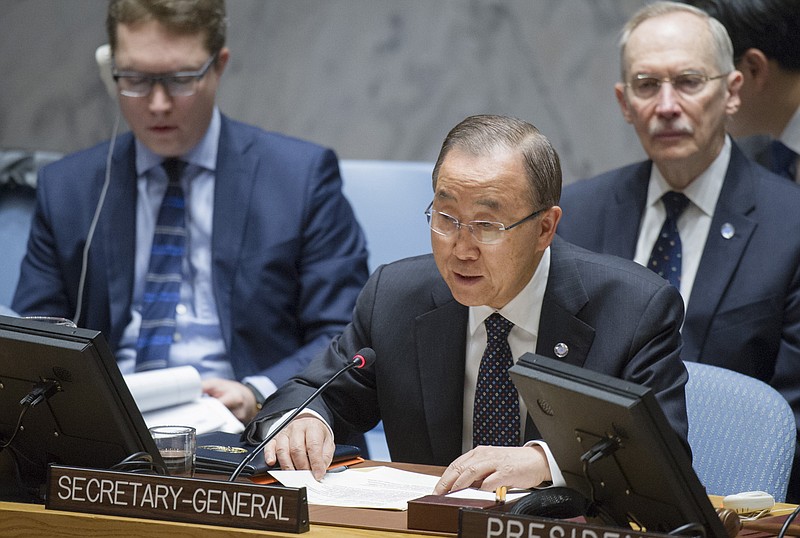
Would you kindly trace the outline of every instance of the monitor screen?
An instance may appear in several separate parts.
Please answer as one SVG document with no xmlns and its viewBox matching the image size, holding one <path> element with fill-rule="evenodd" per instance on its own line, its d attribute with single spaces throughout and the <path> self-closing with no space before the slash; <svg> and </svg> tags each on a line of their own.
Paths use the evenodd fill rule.
<svg viewBox="0 0 800 538">
<path fill-rule="evenodd" d="M 703 525 L 706 536 L 717 538 L 727 537 L 727 533 L 692 467 L 690 458 L 678 435 L 669 424 L 652 391 L 648 388 L 559 361 L 527 353 L 510 370 L 511 376 L 539 432 L 550 448 L 569 488 L 576 490 L 593 503 L 596 510 L 589 521 L 626 527 L 633 523 L 652 532 L 668 532 L 689 524 Z"/>
<path fill-rule="evenodd" d="M 18 318 L 0 316 L 0 446 L 9 445 L 0 451 L 4 464 L 14 468 L 15 473 L 0 473 L 0 492 L 8 497 L 31 495 L 31 500 L 38 501 L 46 481 L 48 464 L 53 463 L 82 467 L 108 469 L 135 453 L 145 452 L 159 465 L 163 464 L 153 441 L 103 336 L 99 332 Z M 34 405 L 25 405 L 20 402 L 40 400 Z"/>
</svg>

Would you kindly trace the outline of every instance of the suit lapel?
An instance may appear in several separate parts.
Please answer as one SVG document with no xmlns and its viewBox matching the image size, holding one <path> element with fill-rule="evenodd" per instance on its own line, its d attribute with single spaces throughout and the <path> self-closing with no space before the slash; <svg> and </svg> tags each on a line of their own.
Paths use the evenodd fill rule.
<svg viewBox="0 0 800 538">
<path fill-rule="evenodd" d="M 450 462 L 462 453 L 463 394 L 468 308 L 454 300 L 443 280 L 439 280 L 432 292 L 434 309 L 416 318 L 416 353 L 420 375 L 420 381 L 427 426 L 433 455 L 433 461 Z"/>
<path fill-rule="evenodd" d="M 576 317 L 577 313 L 589 300 L 573 257 L 570 252 L 571 246 L 556 235 L 551 246 L 551 260 L 550 271 L 543 301 L 536 351 L 539 355 L 561 360 L 580 367 L 584 365 L 594 339 L 595 329 Z M 526 419 L 524 436 L 525 440 L 541 438 L 529 414 Z M 556 354 L 556 345 L 562 351 L 564 344 L 568 351 L 566 356 L 560 357 Z"/>
<path fill-rule="evenodd" d="M 647 190 L 652 162 L 646 161 L 634 166 L 631 174 L 624 176 L 621 188 L 615 189 L 613 200 L 603 213 L 605 222 L 597 223 L 607 232 L 603 234 L 603 245 L 599 251 L 619 256 L 628 259 L 634 259 L 638 235 L 647 195 Z"/>
<path fill-rule="evenodd" d="M 248 151 L 251 142 L 238 136 L 229 120 L 223 115 L 222 120 L 215 176 L 213 221 L 212 226 L 212 277 L 222 333 L 227 346 L 230 350 L 231 338 L 231 314 L 233 274 L 237 266 L 242 253 L 242 245 L 253 185 L 257 179 L 255 170 L 259 162 Z"/>
<path fill-rule="evenodd" d="M 550 271 L 543 301 L 536 353 L 551 358 L 560 358 L 571 364 L 582 367 L 587 357 L 594 338 L 594 328 L 588 325 L 577 317 L 577 313 L 589 300 L 573 257 L 570 252 L 571 246 L 556 235 L 551 246 L 551 260 Z M 560 344 L 566 344 L 568 351 L 565 357 L 558 357 L 554 348 Z"/>
<path fill-rule="evenodd" d="M 748 216 L 755 208 L 755 190 L 752 179 L 757 176 L 752 169 L 753 164 L 747 160 L 734 143 L 728 169 L 714 213 L 706 242 L 693 286 L 682 333 L 684 344 L 682 359 L 698 361 L 703 355 L 701 344 L 705 339 L 711 320 L 715 315 L 753 232 L 757 223 Z M 722 234 L 723 228 L 728 236 L 732 230 L 734 236 L 727 238 Z"/>
<path fill-rule="evenodd" d="M 137 181 L 135 162 L 135 147 L 133 138 L 129 133 L 117 139 L 117 147 L 112 158 L 111 178 L 104 203 L 103 216 L 98 222 L 98 234 L 103 250 L 90 255 L 90 266 L 96 263 L 102 265 L 96 269 L 105 270 L 107 277 L 111 334 L 108 339 L 113 343 L 118 341 L 128 321 L 133 291 L 134 265 L 131 261 L 135 259 Z M 89 280 L 87 285 L 94 285 Z"/>
</svg>

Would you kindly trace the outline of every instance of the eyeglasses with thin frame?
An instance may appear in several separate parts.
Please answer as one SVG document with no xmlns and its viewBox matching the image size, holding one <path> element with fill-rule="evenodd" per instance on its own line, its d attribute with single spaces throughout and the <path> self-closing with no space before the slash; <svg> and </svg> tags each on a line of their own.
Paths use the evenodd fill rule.
<svg viewBox="0 0 800 538">
<path fill-rule="evenodd" d="M 507 226 L 499 222 L 476 220 L 464 223 L 452 216 L 432 209 L 433 201 L 424 212 L 431 230 L 440 235 L 448 237 L 463 227 L 467 229 L 478 242 L 484 244 L 497 244 L 504 238 L 504 233 L 534 218 L 547 209 L 546 207 L 537 210 L 520 220 Z"/>
<path fill-rule="evenodd" d="M 171 97 L 184 96 L 191 96 L 196 92 L 198 83 L 206 74 L 216 59 L 218 54 L 213 54 L 199 70 L 167 73 L 155 75 L 131 71 L 117 71 L 115 67 L 111 73 L 122 95 L 130 97 L 145 97 L 150 95 L 155 84 L 159 83 Z"/>
<path fill-rule="evenodd" d="M 711 76 L 702 73 L 692 72 L 685 72 L 672 77 L 657 77 L 651 74 L 641 73 L 637 74 L 626 86 L 630 88 L 635 96 L 641 99 L 650 99 L 656 96 L 664 83 L 669 83 L 675 91 L 684 96 L 693 96 L 701 92 L 709 81 L 720 79 L 726 77 L 729 73 Z"/>
</svg>

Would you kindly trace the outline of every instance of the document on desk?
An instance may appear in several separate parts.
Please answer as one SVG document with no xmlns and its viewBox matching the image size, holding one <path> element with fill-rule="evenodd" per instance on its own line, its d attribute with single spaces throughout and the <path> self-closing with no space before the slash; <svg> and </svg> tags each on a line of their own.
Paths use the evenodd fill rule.
<svg viewBox="0 0 800 538">
<path fill-rule="evenodd" d="M 328 472 L 320 482 L 316 481 L 309 471 L 270 471 L 271 475 L 286 487 L 306 487 L 309 504 L 360 508 L 370 508 L 394 510 L 406 510 L 408 501 L 432 493 L 439 477 L 396 469 L 384 466 L 361 468 L 350 468 L 340 471 Z"/>
</svg>

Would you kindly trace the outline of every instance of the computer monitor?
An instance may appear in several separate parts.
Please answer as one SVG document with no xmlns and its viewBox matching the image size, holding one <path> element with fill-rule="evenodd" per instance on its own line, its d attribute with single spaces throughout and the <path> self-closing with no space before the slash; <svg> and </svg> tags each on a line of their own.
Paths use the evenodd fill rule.
<svg viewBox="0 0 800 538">
<path fill-rule="evenodd" d="M 686 448 L 667 420 L 651 389 L 563 362 L 527 353 L 510 370 L 510 374 L 539 432 L 550 448 L 569 488 L 576 490 L 592 502 L 596 512 L 588 518 L 592 522 L 629 528 L 632 522 L 652 532 L 669 532 L 689 524 L 703 525 L 707 537 L 727 538 L 727 533 L 693 469 Z"/>
<path fill-rule="evenodd" d="M 148 453 L 157 466 L 163 463 L 137 406 L 130 393 L 104 337 L 99 332 L 20 318 L 0 316 L 0 447 L 11 441 L 7 448 L 0 450 L 5 465 L 15 467 L 16 473 L 0 473 L 0 493 L 16 500 L 40 501 L 49 463 L 91 468 L 108 469 L 135 453 L 142 452 Z M 37 385 L 48 395 L 35 405 L 27 406 L 21 404 Z"/>
</svg>

